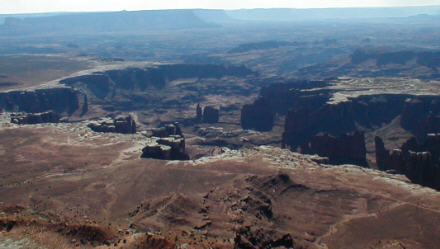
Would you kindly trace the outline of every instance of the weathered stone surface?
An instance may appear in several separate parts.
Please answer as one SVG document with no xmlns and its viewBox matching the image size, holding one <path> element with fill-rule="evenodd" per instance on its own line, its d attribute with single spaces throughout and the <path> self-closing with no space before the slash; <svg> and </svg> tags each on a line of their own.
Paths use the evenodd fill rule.
<svg viewBox="0 0 440 249">
<path fill-rule="evenodd" d="M 119 116 L 114 119 L 108 118 L 102 119 L 98 121 L 93 121 L 88 124 L 88 125 L 93 131 L 100 132 L 111 132 L 127 134 L 132 134 L 136 133 L 136 124 L 132 116 L 130 115 L 129 115 L 125 117 Z"/>
<path fill-rule="evenodd" d="M 382 140 L 377 137 L 375 138 L 376 146 L 376 161 L 379 169 L 398 173 L 406 175 L 412 182 L 422 185 L 437 189 L 440 189 L 440 134 L 428 134 L 425 141 L 423 143 L 419 143 L 413 138 L 409 140 L 399 149 L 395 149 L 390 152 L 384 148 Z"/>
<path fill-rule="evenodd" d="M 203 122 L 206 123 L 217 123 L 219 119 L 219 110 L 215 108 L 210 106 L 206 106 L 203 111 Z"/>
<path fill-rule="evenodd" d="M 356 132 L 352 133 L 344 134 L 338 137 L 332 136 L 328 134 L 319 134 L 313 137 L 310 142 L 301 146 L 301 152 L 307 154 L 316 154 L 320 156 L 329 158 L 328 163 L 333 164 L 353 164 L 363 166 L 367 166 L 365 141 L 364 134 L 360 132 Z"/>
<path fill-rule="evenodd" d="M 11 121 L 12 123 L 21 124 L 29 124 L 48 123 L 56 123 L 60 122 L 61 115 L 57 113 L 50 111 L 49 112 L 37 113 L 11 113 Z"/>
</svg>

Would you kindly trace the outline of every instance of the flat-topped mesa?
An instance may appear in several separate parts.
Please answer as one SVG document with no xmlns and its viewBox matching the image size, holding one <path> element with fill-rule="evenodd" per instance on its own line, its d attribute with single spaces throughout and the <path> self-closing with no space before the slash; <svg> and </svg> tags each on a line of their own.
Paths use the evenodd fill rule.
<svg viewBox="0 0 440 249">
<path fill-rule="evenodd" d="M 60 114 L 50 111 L 46 112 L 40 113 L 12 113 L 10 114 L 11 120 L 12 123 L 21 124 L 29 124 L 50 123 L 56 123 L 60 122 L 61 116 Z"/>
<path fill-rule="evenodd" d="M 305 144 L 300 147 L 301 152 L 305 154 L 316 154 L 323 157 L 327 157 L 329 159 L 328 164 L 353 164 L 366 167 L 368 166 L 366 158 L 366 151 L 364 133 L 356 131 L 352 133 L 343 134 L 338 137 L 332 136 L 328 134 L 319 134 L 314 136 L 309 143 Z"/>
<path fill-rule="evenodd" d="M 394 149 L 391 151 L 386 150 L 381 139 L 379 137 L 375 137 L 376 149 L 376 161 L 379 169 L 389 171 L 406 175 L 412 182 L 425 186 L 440 190 L 440 134 L 428 134 L 424 142 L 419 144 L 415 138 L 410 139 L 399 149 Z"/>
<path fill-rule="evenodd" d="M 219 79 L 223 77 L 246 77 L 250 75 L 255 75 L 255 73 L 243 66 L 227 66 L 208 64 L 169 64 L 165 65 L 159 65 L 140 68 L 133 67 L 104 71 L 86 75 L 82 75 L 61 80 L 60 83 L 69 86 L 74 87 L 88 94 L 92 101 L 108 99 L 112 99 L 117 96 L 122 92 L 145 91 L 148 89 L 162 89 L 166 87 L 169 82 L 180 79 L 187 79 L 192 78 L 201 79 L 214 78 Z"/>
<path fill-rule="evenodd" d="M 88 124 L 88 127 L 94 131 L 99 132 L 109 132 L 127 134 L 132 134 L 136 133 L 136 124 L 132 116 L 128 115 L 129 116 L 119 116 L 114 119 L 109 118 L 103 119 L 99 121 L 93 121 Z"/>
</svg>

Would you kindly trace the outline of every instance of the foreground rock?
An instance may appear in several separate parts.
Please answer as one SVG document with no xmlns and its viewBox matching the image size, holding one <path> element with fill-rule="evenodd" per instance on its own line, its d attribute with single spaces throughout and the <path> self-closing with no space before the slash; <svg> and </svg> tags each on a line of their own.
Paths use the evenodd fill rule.
<svg viewBox="0 0 440 249">
<path fill-rule="evenodd" d="M 177 248 L 284 248 L 334 249 L 397 248 L 391 245 L 414 249 L 437 248 L 440 243 L 440 192 L 411 183 L 405 176 L 351 165 L 333 167 L 318 164 L 309 156 L 270 146 L 264 146 L 238 150 L 228 150 L 216 156 L 177 162 L 139 159 L 139 146 L 148 139 L 139 133 L 129 136 L 121 134 L 94 136 L 80 136 L 91 131 L 81 123 L 67 123 L 60 125 L 23 126 L 0 130 L 0 146 L 4 152 L 0 158 L 0 171 L 2 178 L 0 190 L 0 223 L 9 227 L 10 232 L 3 231 L 1 236 L 19 236 L 57 239 L 44 241 L 47 248 L 109 248 L 104 244 L 110 242 L 112 248 L 168 248 L 160 244 L 175 243 Z M 160 241 L 145 237 L 148 232 L 162 235 Z M 20 203 L 26 209 L 10 207 Z M 68 245 L 60 247 L 59 241 L 65 241 Z"/>
<path fill-rule="evenodd" d="M 94 131 L 99 132 L 110 132 L 128 134 L 132 134 L 136 133 L 136 124 L 132 116 L 128 115 L 129 116 L 119 116 L 114 119 L 108 118 L 102 119 L 99 121 L 95 121 L 88 124 L 88 127 Z"/>
<path fill-rule="evenodd" d="M 307 154 L 316 154 L 320 156 L 329 158 L 328 163 L 333 164 L 351 164 L 363 166 L 368 166 L 366 158 L 366 154 L 365 139 L 364 134 L 360 132 L 356 132 L 352 133 L 343 134 L 338 137 L 332 136 L 328 134 L 321 134 L 314 136 L 310 142 L 300 147 L 301 152 Z"/>
<path fill-rule="evenodd" d="M 408 140 L 400 149 L 396 149 L 389 151 L 385 149 L 383 141 L 378 137 L 375 138 L 376 155 L 376 161 L 379 169 L 389 171 L 406 175 L 412 182 L 440 190 L 440 134 L 429 134 L 423 143 L 418 143 L 415 138 Z"/>
<path fill-rule="evenodd" d="M 12 123 L 21 124 L 29 124 L 50 123 L 56 123 L 60 122 L 61 117 L 62 116 L 57 113 L 50 111 L 49 112 L 37 113 L 12 113 L 10 114 L 11 120 Z"/>
</svg>

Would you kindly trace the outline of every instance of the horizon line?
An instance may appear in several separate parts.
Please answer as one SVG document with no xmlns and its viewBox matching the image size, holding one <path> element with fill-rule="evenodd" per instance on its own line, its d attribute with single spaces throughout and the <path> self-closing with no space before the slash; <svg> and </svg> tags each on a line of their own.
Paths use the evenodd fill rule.
<svg viewBox="0 0 440 249">
<path fill-rule="evenodd" d="M 178 8 L 174 9 L 170 8 L 144 9 L 138 9 L 128 10 L 124 9 L 118 10 L 112 10 L 78 11 L 69 11 L 65 10 L 55 11 L 46 11 L 26 12 L 4 13 L 0 13 L 0 15 L 21 15 L 44 14 L 66 14 L 73 13 L 71 14 L 82 13 L 101 13 L 124 12 L 151 11 L 178 10 L 221 10 L 226 11 L 249 10 L 274 10 L 278 9 L 307 10 L 346 9 L 380 9 L 403 8 L 440 7 L 440 5 L 407 5 L 403 6 L 357 6 L 335 7 L 328 7 L 324 8 L 320 7 L 298 8 L 290 7 L 272 7 L 268 8 L 264 7 L 248 8 L 230 8 L 232 9 L 224 8 Z"/>
</svg>

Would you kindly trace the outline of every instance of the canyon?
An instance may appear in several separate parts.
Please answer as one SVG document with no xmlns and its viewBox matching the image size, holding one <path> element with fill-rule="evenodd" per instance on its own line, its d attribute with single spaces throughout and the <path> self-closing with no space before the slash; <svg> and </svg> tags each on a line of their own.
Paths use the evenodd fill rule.
<svg viewBox="0 0 440 249">
<path fill-rule="evenodd" d="M 385 9 L 394 15 L 384 17 L 383 9 L 340 9 L 166 10 L 0 16 L 0 187 L 0 248 L 74 249 L 190 249 L 195 248 L 238 249 L 289 248 L 293 249 L 384 248 L 437 248 L 439 243 L 440 199 L 440 136 L 439 19 L 436 7 Z"/>
</svg>

